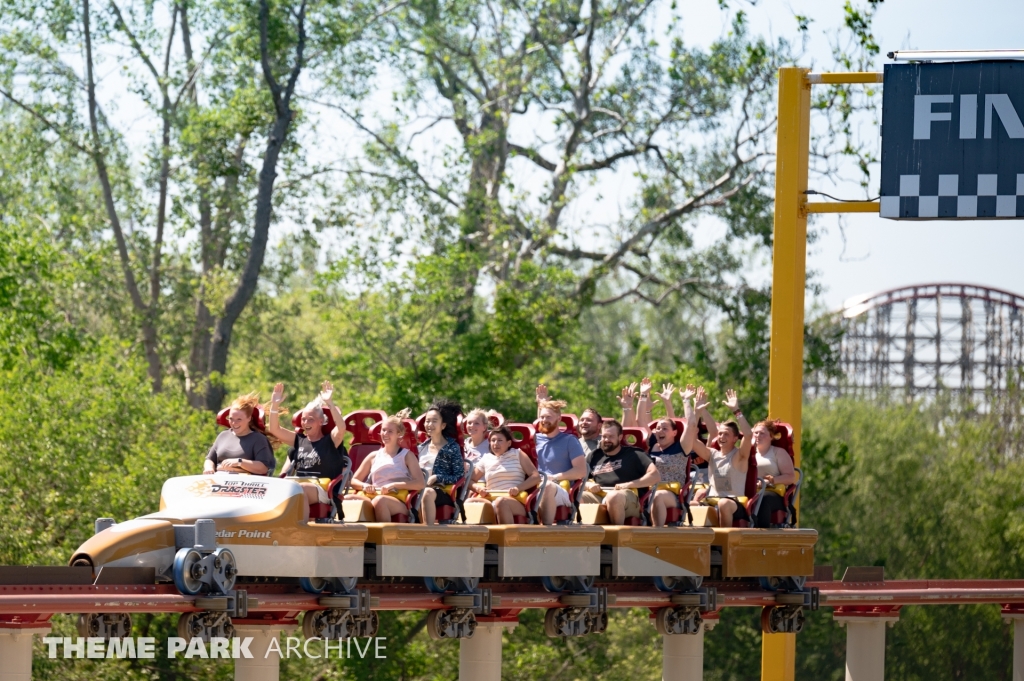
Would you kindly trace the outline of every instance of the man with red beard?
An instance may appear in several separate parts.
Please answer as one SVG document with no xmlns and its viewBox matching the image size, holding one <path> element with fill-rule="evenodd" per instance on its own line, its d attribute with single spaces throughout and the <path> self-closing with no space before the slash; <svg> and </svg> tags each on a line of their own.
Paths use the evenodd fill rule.
<svg viewBox="0 0 1024 681">
<path fill-rule="evenodd" d="M 539 471 L 548 476 L 540 504 L 541 522 L 546 525 L 553 525 L 557 506 L 573 506 L 568 493 L 559 483 L 563 481 L 571 482 L 582 479 L 587 475 L 586 457 L 579 439 L 567 432 L 562 432 L 559 428 L 562 410 L 566 405 L 565 401 L 545 399 L 538 402 L 538 433 L 536 437 L 536 451 Z"/>
<path fill-rule="evenodd" d="M 596 409 L 588 406 L 582 413 L 579 419 L 579 429 L 580 433 L 579 440 L 584 452 L 588 456 L 599 449 L 600 436 L 603 419 Z M 536 400 L 539 404 L 550 399 L 547 386 L 541 382 L 536 389 Z"/>
</svg>

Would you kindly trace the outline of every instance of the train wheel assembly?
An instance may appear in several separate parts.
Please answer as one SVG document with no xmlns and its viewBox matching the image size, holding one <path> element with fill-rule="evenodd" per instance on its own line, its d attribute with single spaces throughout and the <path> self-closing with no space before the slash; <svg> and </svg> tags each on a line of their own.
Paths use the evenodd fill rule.
<svg viewBox="0 0 1024 681">
<path fill-rule="evenodd" d="M 800 633 L 804 627 L 805 617 L 802 606 L 773 606 L 762 608 L 761 623 L 762 632 L 771 634 L 780 633 Z"/>
<path fill-rule="evenodd" d="M 126 613 L 89 613 L 79 615 L 77 622 L 77 629 L 78 635 L 84 638 L 100 638 L 107 640 L 114 638 L 125 638 L 131 636 L 132 622 L 130 615 Z"/>
<path fill-rule="evenodd" d="M 699 589 L 703 581 L 703 576 L 697 576 L 677 577 L 671 576 L 654 576 L 653 581 L 657 589 L 664 592 L 671 592 L 680 591 L 685 592 Z"/>
<path fill-rule="evenodd" d="M 234 638 L 235 630 L 230 618 L 225 612 L 201 611 L 202 612 L 183 613 L 178 620 L 177 629 L 178 636 L 187 640 L 199 638 L 208 643 L 212 638 Z"/>
<path fill-rule="evenodd" d="M 437 594 L 443 594 L 454 588 L 453 582 L 451 579 L 442 577 L 424 577 L 424 582 L 427 589 L 429 592 Z"/>
<path fill-rule="evenodd" d="M 328 579 L 317 577 L 300 577 L 299 582 L 302 589 L 306 592 L 317 596 L 327 590 L 330 585 Z"/>
<path fill-rule="evenodd" d="M 698 607 L 690 606 L 681 607 L 667 607 L 659 609 L 655 617 L 655 627 L 659 634 L 666 635 L 693 635 L 699 633 L 702 622 L 702 618 Z"/>
<path fill-rule="evenodd" d="M 176 553 L 173 564 L 173 577 L 175 585 L 183 595 L 195 595 L 201 591 L 205 582 L 206 568 L 203 564 L 203 557 L 196 549 L 183 548 Z"/>
<path fill-rule="evenodd" d="M 307 638 L 319 638 L 329 640 L 337 640 L 356 637 L 372 637 L 376 635 L 379 628 L 379 618 L 377 612 L 372 612 L 367 615 L 359 616 L 346 609 L 328 609 L 319 611 L 308 611 L 304 614 L 302 627 L 303 635 Z"/>
<path fill-rule="evenodd" d="M 471 638 L 477 625 L 476 619 L 473 610 L 456 608 L 449 610 L 433 610 L 428 614 L 426 626 L 429 636 L 435 640 L 443 640 L 459 638 Z"/>
</svg>

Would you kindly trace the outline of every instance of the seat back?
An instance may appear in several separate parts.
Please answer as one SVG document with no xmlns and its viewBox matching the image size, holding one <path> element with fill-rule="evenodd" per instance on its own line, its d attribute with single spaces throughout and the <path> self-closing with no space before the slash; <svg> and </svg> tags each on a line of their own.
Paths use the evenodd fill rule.
<svg viewBox="0 0 1024 681">
<path fill-rule="evenodd" d="M 356 470 L 369 455 L 382 447 L 381 443 L 366 443 L 362 444 L 354 444 L 349 447 L 349 455 L 352 461 L 352 464 Z"/>
<path fill-rule="evenodd" d="M 386 412 L 379 410 L 358 410 L 345 415 L 344 420 L 345 427 L 352 437 L 352 444 L 380 443 L 378 427 L 378 435 L 374 436 L 371 432 L 374 426 L 384 420 L 387 416 Z"/>
<path fill-rule="evenodd" d="M 261 406 L 254 409 L 250 418 L 250 429 L 265 433 L 265 415 Z M 228 417 L 230 411 L 230 407 L 226 407 L 218 412 L 216 419 L 217 424 L 225 428 L 229 428 Z"/>
<path fill-rule="evenodd" d="M 579 438 L 579 420 L 576 414 L 561 414 L 561 424 L 558 429 L 562 432 L 567 432 Z M 535 420 L 532 427 L 537 428 L 540 420 Z"/>
<path fill-rule="evenodd" d="M 648 451 L 648 438 L 650 434 L 648 428 L 636 427 L 623 427 L 620 442 L 620 446 L 624 446 L 636 448 L 646 452 Z"/>
<path fill-rule="evenodd" d="M 514 440 L 513 446 L 527 454 L 536 467 L 537 464 L 537 458 L 535 438 L 537 430 L 533 425 L 524 423 L 511 423 L 506 425 L 512 432 Z"/>
</svg>

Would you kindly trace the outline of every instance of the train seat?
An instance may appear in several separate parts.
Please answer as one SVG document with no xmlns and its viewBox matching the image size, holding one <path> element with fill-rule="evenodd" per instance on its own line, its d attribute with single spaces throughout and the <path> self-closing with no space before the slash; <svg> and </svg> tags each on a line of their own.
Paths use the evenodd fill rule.
<svg viewBox="0 0 1024 681">
<path fill-rule="evenodd" d="M 520 423 L 509 423 L 507 425 L 513 434 L 514 446 L 527 454 L 533 463 L 537 465 L 537 458 L 535 442 L 535 438 L 537 430 L 532 424 Z"/>
<path fill-rule="evenodd" d="M 357 470 L 367 456 L 381 448 L 380 432 L 386 413 L 382 411 L 373 411 L 368 410 L 353 412 L 346 416 L 346 427 L 352 429 L 353 441 L 349 448 L 353 471 Z M 353 522 L 375 522 L 375 516 L 372 504 L 368 499 L 345 499 L 343 505 L 345 518 Z M 405 433 L 400 443 L 401 447 L 408 449 L 415 454 L 418 452 L 415 436 L 415 422 L 408 418 L 403 420 Z M 392 515 L 392 523 L 408 523 L 412 515 L 412 510 L 405 514 Z M 411 494 L 406 497 L 406 506 L 410 508 L 410 497 L 415 497 Z M 378 419 L 371 424 L 367 425 L 372 418 Z"/>
<path fill-rule="evenodd" d="M 650 432 L 647 428 L 639 427 L 623 427 L 620 442 L 620 446 L 636 448 L 646 453 L 649 449 L 648 440 L 650 436 Z"/>
<path fill-rule="evenodd" d="M 485 545 L 488 540 L 488 528 L 482 526 L 460 525 L 429 526 L 407 523 L 366 523 L 367 533 L 367 543 L 374 545 L 372 556 L 376 577 L 412 577 L 479 578 L 483 576 Z"/>
<path fill-rule="evenodd" d="M 601 546 L 605 531 L 603 527 L 577 525 L 566 527 L 515 524 L 511 525 L 491 525 L 486 528 L 489 533 L 487 544 L 497 548 L 497 573 L 500 578 L 524 577 L 595 576 L 599 574 Z"/>
</svg>

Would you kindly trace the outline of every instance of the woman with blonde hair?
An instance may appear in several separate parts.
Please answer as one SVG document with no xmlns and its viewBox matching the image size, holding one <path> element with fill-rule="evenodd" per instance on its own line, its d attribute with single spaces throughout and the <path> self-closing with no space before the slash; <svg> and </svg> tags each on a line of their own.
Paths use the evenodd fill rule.
<svg viewBox="0 0 1024 681">
<path fill-rule="evenodd" d="M 228 430 L 223 431 L 218 435 L 209 452 L 204 463 L 204 474 L 211 474 L 218 471 L 259 475 L 270 475 L 277 464 L 269 441 L 264 434 L 255 429 L 256 421 L 255 412 L 259 405 L 259 393 L 254 392 L 238 397 L 230 406 L 227 418 Z"/>
<path fill-rule="evenodd" d="M 374 509 L 376 522 L 390 522 L 392 516 L 409 514 L 405 501 L 410 491 L 424 489 L 424 479 L 415 453 L 400 446 L 401 440 L 405 434 L 404 418 L 408 416 L 408 409 L 397 414 L 387 417 L 381 425 L 380 435 L 383 446 L 366 457 L 354 473 L 351 484 L 358 494 L 347 495 L 346 499 L 360 500 L 369 498 Z"/>
<path fill-rule="evenodd" d="M 465 445 L 464 460 L 474 465 L 484 456 L 490 452 L 489 439 L 493 420 L 495 427 L 500 427 L 504 424 L 500 415 L 495 410 L 486 410 L 479 408 L 474 408 L 466 415 L 463 421 L 467 435 L 464 445 Z"/>
</svg>

